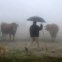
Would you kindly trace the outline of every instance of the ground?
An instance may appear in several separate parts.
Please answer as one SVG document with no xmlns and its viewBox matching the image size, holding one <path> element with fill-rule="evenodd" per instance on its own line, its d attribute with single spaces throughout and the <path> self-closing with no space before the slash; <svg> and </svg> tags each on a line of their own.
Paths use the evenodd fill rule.
<svg viewBox="0 0 62 62">
<path fill-rule="evenodd" d="M 35 44 L 28 50 L 39 56 L 40 54 L 43 55 L 43 54 L 46 55 L 54 56 L 55 58 L 55 56 L 58 57 L 56 56 L 62 57 L 62 42 L 47 42 L 39 41 L 40 43 L 40 51 L 36 46 L 36 44 Z M 10 49 L 14 50 L 17 49 L 21 50 L 21 51 L 25 49 L 25 47 L 31 42 L 29 41 L 1 41 L 0 44 L 0 46 L 4 46 L 7 50 L 12 50 Z"/>
</svg>

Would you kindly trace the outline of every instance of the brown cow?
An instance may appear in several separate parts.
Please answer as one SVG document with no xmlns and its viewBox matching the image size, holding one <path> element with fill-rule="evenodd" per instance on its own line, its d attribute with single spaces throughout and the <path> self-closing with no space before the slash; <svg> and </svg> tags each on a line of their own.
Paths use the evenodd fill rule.
<svg viewBox="0 0 62 62">
<path fill-rule="evenodd" d="M 7 23 L 2 23 L 1 25 L 1 29 L 2 35 L 6 34 L 10 34 L 9 35 L 11 41 L 11 35 L 13 35 L 13 41 L 15 37 L 15 35 L 17 30 L 18 24 L 14 23 L 9 24 Z"/>
<path fill-rule="evenodd" d="M 47 24 L 45 29 L 50 33 L 52 39 L 53 41 L 56 37 L 59 30 L 59 28 L 57 24 Z"/>
</svg>

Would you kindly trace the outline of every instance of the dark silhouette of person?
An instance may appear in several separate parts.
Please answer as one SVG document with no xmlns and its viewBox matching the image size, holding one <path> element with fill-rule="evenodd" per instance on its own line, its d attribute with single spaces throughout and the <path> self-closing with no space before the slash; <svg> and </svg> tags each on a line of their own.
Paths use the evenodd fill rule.
<svg viewBox="0 0 62 62">
<path fill-rule="evenodd" d="M 40 28 L 36 23 L 38 22 L 34 21 L 32 25 L 30 27 L 30 36 L 32 40 L 30 44 L 30 46 L 34 43 L 32 42 L 36 42 L 38 47 L 39 47 L 39 40 L 38 42 L 39 35 L 39 31 L 43 29 L 43 25 L 41 23 Z"/>
</svg>

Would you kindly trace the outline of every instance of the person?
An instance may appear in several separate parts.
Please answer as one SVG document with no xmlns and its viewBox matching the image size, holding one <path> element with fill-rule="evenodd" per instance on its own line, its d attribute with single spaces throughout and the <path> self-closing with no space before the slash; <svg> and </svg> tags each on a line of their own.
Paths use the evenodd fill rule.
<svg viewBox="0 0 62 62">
<path fill-rule="evenodd" d="M 38 26 L 36 21 L 34 21 L 32 25 L 30 27 L 30 36 L 32 40 L 29 47 L 34 43 L 32 42 L 36 42 L 37 44 L 38 49 L 39 48 L 39 46 L 40 48 L 38 39 L 39 37 L 39 31 L 43 29 L 43 25 L 41 23 L 40 27 Z"/>
</svg>

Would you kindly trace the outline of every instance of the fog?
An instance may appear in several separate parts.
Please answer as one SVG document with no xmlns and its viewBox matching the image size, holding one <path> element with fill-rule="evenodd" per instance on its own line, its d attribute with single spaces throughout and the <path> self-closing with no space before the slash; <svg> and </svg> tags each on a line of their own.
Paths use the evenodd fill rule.
<svg viewBox="0 0 62 62">
<path fill-rule="evenodd" d="M 0 0 L 0 24 L 3 22 L 9 23 L 13 22 L 17 22 L 15 23 L 19 24 L 19 26 L 17 30 L 16 37 L 16 39 L 30 39 L 29 30 L 29 28 L 32 23 L 31 21 L 27 21 L 28 18 L 32 16 L 39 16 L 43 18 L 43 19 L 47 22 L 42 24 L 45 26 L 47 24 L 55 23 L 58 24 L 59 28 L 60 28 L 59 32 L 57 36 L 57 39 L 62 40 L 62 0 Z M 50 34 L 46 31 L 44 30 L 44 36 L 42 31 L 40 31 L 40 38 L 45 38 L 45 39 L 49 38 L 50 36 Z M 42 23 L 38 23 L 38 25 L 40 24 Z M 47 36 L 48 33 L 48 37 Z"/>
</svg>

